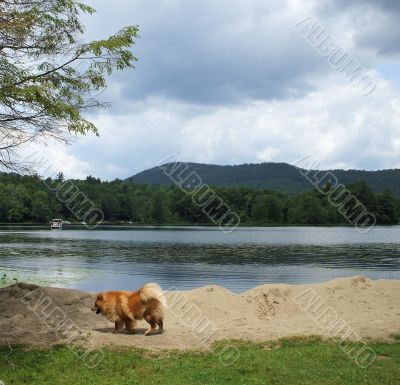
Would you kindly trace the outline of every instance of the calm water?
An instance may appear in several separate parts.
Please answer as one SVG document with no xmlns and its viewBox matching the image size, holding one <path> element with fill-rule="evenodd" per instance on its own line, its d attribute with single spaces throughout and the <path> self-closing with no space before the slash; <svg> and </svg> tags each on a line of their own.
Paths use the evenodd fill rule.
<svg viewBox="0 0 400 385">
<path fill-rule="evenodd" d="M 160 283 L 165 289 L 173 287 L 188 289 L 210 284 L 222 285 L 236 292 L 240 292 L 264 283 L 308 283 L 324 281 L 333 278 L 362 274 L 372 278 L 400 279 L 400 226 L 388 227 L 377 227 L 367 234 L 361 234 L 351 227 L 329 227 L 241 228 L 230 234 L 224 234 L 216 228 L 189 227 L 137 228 L 106 228 L 94 231 L 80 229 L 72 230 L 54 231 L 37 228 L 0 228 L 0 275 L 4 272 L 18 277 L 54 285 L 94 291 L 112 289 L 134 289 L 146 282 L 153 281 Z"/>
</svg>

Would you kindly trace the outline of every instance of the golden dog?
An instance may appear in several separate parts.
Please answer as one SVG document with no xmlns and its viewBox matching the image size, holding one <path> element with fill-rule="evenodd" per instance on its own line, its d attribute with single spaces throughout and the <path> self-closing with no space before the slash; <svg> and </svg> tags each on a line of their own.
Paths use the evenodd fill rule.
<svg viewBox="0 0 400 385">
<path fill-rule="evenodd" d="M 166 308 L 166 301 L 162 290 L 158 284 L 150 283 L 145 285 L 140 289 L 134 292 L 124 291 L 111 291 L 103 292 L 98 294 L 94 306 L 91 310 L 96 312 L 96 314 L 101 314 L 110 321 L 115 323 L 115 328 L 113 333 L 117 333 L 124 327 L 132 333 L 135 333 L 136 321 L 144 319 L 150 324 L 150 328 L 145 332 L 145 336 L 156 331 L 157 324 L 161 334 L 163 330 L 163 323 L 164 311 Z"/>
</svg>

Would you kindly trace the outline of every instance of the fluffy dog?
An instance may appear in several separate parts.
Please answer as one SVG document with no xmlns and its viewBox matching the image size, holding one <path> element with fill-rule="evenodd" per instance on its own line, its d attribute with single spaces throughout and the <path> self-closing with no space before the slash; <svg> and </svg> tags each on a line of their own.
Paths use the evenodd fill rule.
<svg viewBox="0 0 400 385">
<path fill-rule="evenodd" d="M 156 331 L 157 324 L 161 334 L 163 330 L 163 323 L 164 311 L 166 308 L 166 301 L 162 290 L 158 284 L 150 283 L 145 285 L 140 289 L 134 292 L 124 291 L 111 291 L 103 292 L 98 294 L 94 306 L 91 310 L 96 312 L 96 314 L 101 314 L 110 321 L 115 323 L 115 327 L 113 333 L 118 333 L 124 327 L 132 333 L 135 333 L 136 321 L 144 319 L 150 324 L 150 328 L 145 332 L 145 336 Z"/>
</svg>

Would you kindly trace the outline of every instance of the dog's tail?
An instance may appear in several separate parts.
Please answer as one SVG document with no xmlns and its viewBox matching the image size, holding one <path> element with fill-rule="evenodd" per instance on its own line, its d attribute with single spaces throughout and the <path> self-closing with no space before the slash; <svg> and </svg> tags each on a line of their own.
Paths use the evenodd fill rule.
<svg viewBox="0 0 400 385">
<path fill-rule="evenodd" d="M 142 289 L 140 289 L 140 297 L 142 302 L 145 303 L 149 302 L 151 299 L 155 299 L 159 301 L 165 309 L 166 307 L 167 309 L 167 304 L 165 296 L 162 289 L 161 288 L 158 284 L 154 283 L 149 283 L 144 285 Z"/>
</svg>

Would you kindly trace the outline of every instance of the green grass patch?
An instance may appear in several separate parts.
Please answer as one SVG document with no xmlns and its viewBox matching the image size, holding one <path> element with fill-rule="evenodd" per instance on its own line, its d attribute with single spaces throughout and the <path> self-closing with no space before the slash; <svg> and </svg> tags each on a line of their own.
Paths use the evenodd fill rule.
<svg viewBox="0 0 400 385">
<path fill-rule="evenodd" d="M 7 273 L 2 273 L 2 275 L 0 271 L 0 288 L 8 286 L 19 282 L 18 278 L 14 276 L 12 277 L 6 274 Z"/>
<path fill-rule="evenodd" d="M 104 360 L 94 369 L 90 369 L 67 347 L 59 347 L 48 350 L 31 350 L 13 347 L 13 351 L 5 347 L 0 349 L 0 379 L 7 385 L 19 385 L 23 384 L 36 385 L 104 385 L 162 384 L 167 385 L 214 384 L 218 385 L 229 384 L 311 385 L 385 385 L 399 384 L 400 374 L 400 342 L 390 343 L 377 342 L 369 344 L 377 356 L 373 364 L 366 368 L 361 368 L 341 350 L 338 344 L 316 339 L 297 338 L 262 344 L 251 344 L 240 342 L 231 342 L 239 351 L 239 357 L 232 366 L 224 366 L 215 355 L 209 352 L 168 352 L 158 353 L 142 350 L 122 348 L 108 348 L 103 350 Z M 219 352 L 219 346 L 214 349 Z"/>
<path fill-rule="evenodd" d="M 395 340 L 400 342 L 400 333 L 397 333 L 390 335 L 391 338 Z"/>
</svg>

